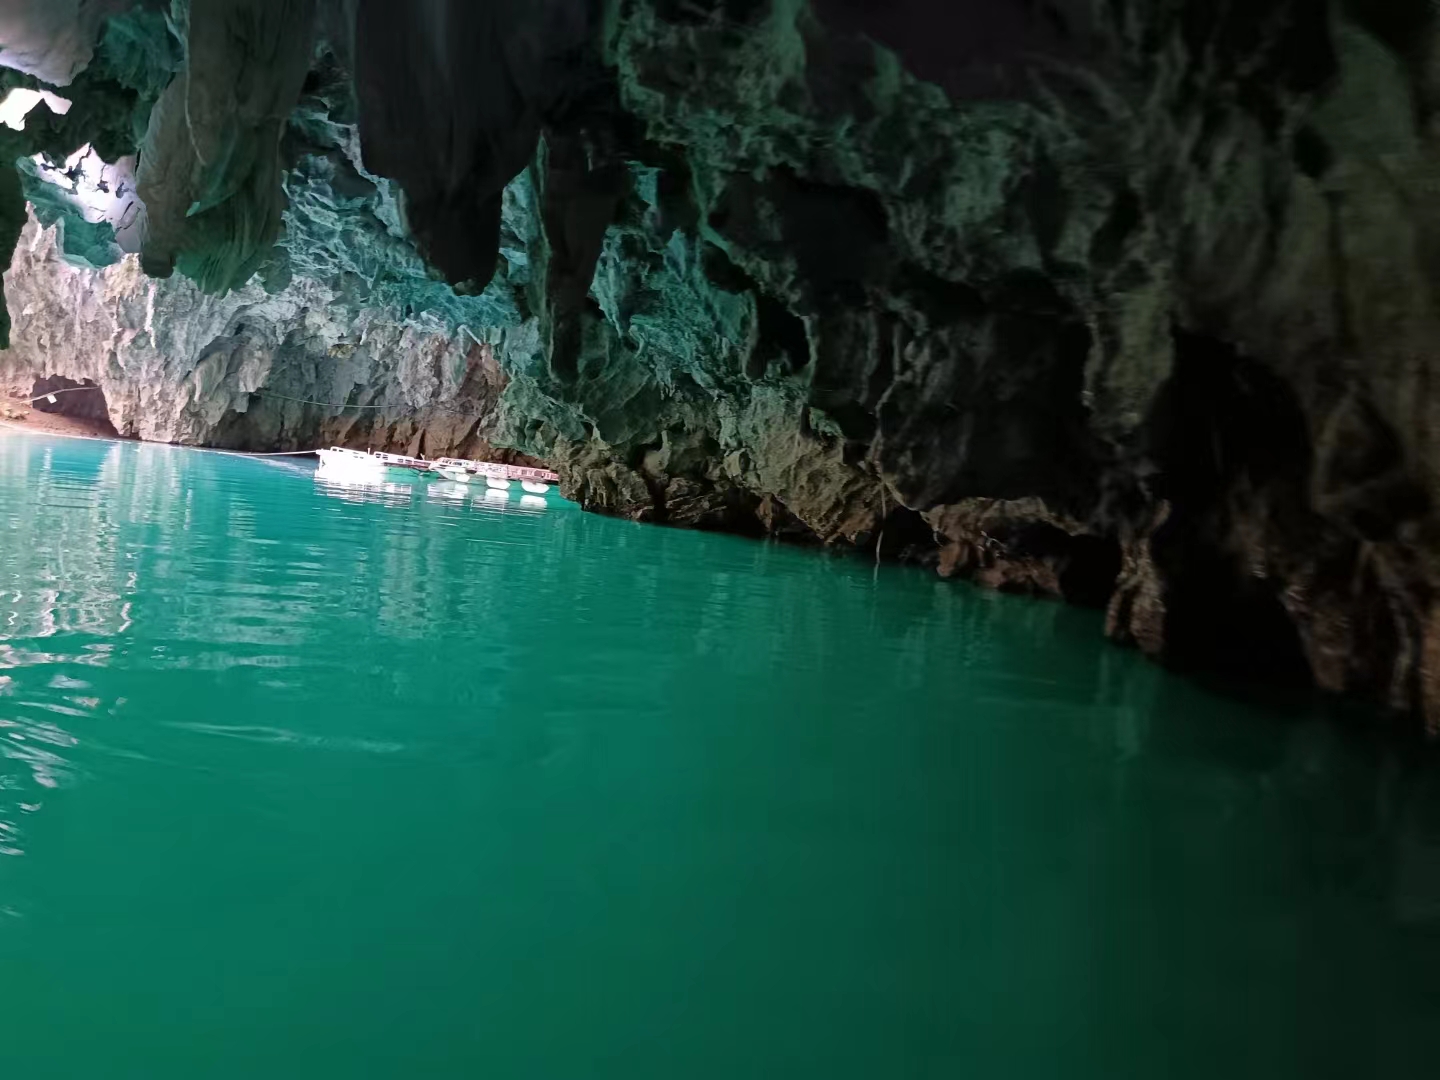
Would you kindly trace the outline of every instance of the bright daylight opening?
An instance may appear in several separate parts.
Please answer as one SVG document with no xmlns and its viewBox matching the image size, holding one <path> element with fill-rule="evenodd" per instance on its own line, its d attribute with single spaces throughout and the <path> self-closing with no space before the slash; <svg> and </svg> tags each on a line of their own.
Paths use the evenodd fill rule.
<svg viewBox="0 0 1440 1080">
<path fill-rule="evenodd" d="M 15 88 L 10 91 L 0 103 L 0 122 L 15 130 L 24 130 L 26 117 L 43 100 L 54 114 L 63 116 L 68 113 L 72 105 L 71 101 L 52 92 L 22 88 Z"/>
</svg>

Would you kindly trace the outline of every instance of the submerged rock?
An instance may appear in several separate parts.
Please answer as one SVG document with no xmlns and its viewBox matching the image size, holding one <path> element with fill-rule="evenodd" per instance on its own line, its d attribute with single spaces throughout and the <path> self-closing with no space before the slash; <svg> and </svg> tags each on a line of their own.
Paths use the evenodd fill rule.
<svg viewBox="0 0 1440 1080">
<path fill-rule="evenodd" d="M 57 230 L 28 225 L 5 286 L 16 332 L 0 369 L 17 386 L 50 375 L 96 380 L 122 432 L 267 450 L 341 439 L 436 453 L 494 444 L 549 461 L 588 508 L 645 520 L 810 539 L 935 562 L 943 573 L 1107 607 L 1109 632 L 1177 665 L 1307 679 L 1440 717 L 1435 342 L 1440 339 L 1432 253 L 1440 248 L 1434 64 L 1439 31 L 1426 1 L 1330 5 L 1309 0 L 895 4 L 823 0 L 557 0 L 544 4 L 196 0 L 171 5 L 168 25 L 144 4 L 113 21 L 76 97 L 113 161 L 124 116 L 147 115 L 138 175 L 150 222 L 143 252 L 100 269 L 93 242 L 78 244 L 91 268 L 67 266 Z M 86 123 L 69 120 L 42 133 L 52 158 Z"/>
</svg>

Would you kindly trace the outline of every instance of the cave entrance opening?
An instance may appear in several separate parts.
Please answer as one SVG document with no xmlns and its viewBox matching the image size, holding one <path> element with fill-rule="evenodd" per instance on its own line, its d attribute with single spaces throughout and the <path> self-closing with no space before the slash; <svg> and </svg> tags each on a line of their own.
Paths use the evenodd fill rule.
<svg viewBox="0 0 1440 1080">
<path fill-rule="evenodd" d="M 1166 655 L 1175 664 L 1244 687 L 1309 687 L 1314 681 L 1299 627 L 1283 602 L 1285 579 L 1278 573 L 1260 573 L 1270 549 L 1282 550 L 1312 526 L 1307 491 L 1312 455 L 1305 418 L 1289 384 L 1260 362 L 1245 356 L 1225 340 L 1175 329 L 1175 370 L 1156 398 L 1149 424 L 1149 450 L 1160 471 L 1152 482 L 1154 494 L 1170 503 L 1169 516 L 1150 539 L 1152 556 L 1165 581 Z"/>
<path fill-rule="evenodd" d="M 75 381 L 62 376 L 51 376 L 35 380 L 31 393 L 33 409 L 51 415 L 67 417 L 82 422 L 95 433 L 115 437 L 119 435 L 111 420 L 107 401 L 101 388 L 92 380 Z"/>
</svg>

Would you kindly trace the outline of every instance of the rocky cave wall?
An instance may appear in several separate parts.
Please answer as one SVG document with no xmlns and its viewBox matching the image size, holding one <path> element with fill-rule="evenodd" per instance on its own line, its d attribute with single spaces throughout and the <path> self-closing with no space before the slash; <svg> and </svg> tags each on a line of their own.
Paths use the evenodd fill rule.
<svg viewBox="0 0 1440 1080">
<path fill-rule="evenodd" d="M 489 453 L 498 400 L 507 382 L 491 347 L 466 335 L 428 331 L 392 320 L 383 313 L 351 309 L 321 282 L 302 278 L 273 293 L 254 283 L 220 296 L 206 294 L 186 278 L 148 279 L 133 254 L 106 268 L 76 266 L 64 260 L 61 224 L 47 228 L 31 217 L 4 281 L 13 312 L 11 350 L 0 354 L 0 385 L 27 397 L 31 379 L 54 375 L 103 387 L 111 421 L 121 435 L 155 441 L 246 449 L 297 450 L 338 443 L 436 456 Z"/>
<path fill-rule="evenodd" d="M 1425 0 L 1079 0 L 870 4 L 849 0 L 643 0 L 401 4 L 375 0 L 194 0 L 112 17 L 73 87 L 76 109 L 8 147 L 68 153 L 82 133 L 106 154 L 139 149 L 138 186 L 149 219 L 142 254 L 108 257 L 30 181 L 33 212 L 5 285 L 16 332 L 0 374 L 96 380 L 124 433 L 270 450 L 332 439 L 446 452 L 501 445 L 548 461 L 587 508 L 647 520 L 790 536 L 933 561 L 943 573 L 1105 606 L 1110 634 L 1178 665 L 1311 680 L 1440 719 L 1440 612 L 1435 596 L 1440 459 L 1434 382 L 1440 199 L 1435 112 L 1440 89 L 1436 18 Z"/>
</svg>

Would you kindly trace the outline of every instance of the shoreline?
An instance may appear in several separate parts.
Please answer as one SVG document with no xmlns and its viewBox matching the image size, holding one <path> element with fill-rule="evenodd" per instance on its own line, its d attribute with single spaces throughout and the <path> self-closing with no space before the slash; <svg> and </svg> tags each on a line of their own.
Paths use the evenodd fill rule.
<svg viewBox="0 0 1440 1080">
<path fill-rule="evenodd" d="M 0 419 L 0 429 L 26 435 L 79 439 L 91 441 L 106 441 L 130 443 L 137 443 L 143 441 L 114 434 L 92 433 L 75 430 L 66 430 L 59 426 L 52 428 L 31 425 L 22 420 Z"/>
<path fill-rule="evenodd" d="M 35 408 L 32 400 L 12 394 L 0 398 L 0 423 L 14 430 L 27 431 L 37 434 L 51 434 L 60 436 L 131 441 L 122 436 L 108 420 L 90 419 L 43 411 Z"/>
</svg>

